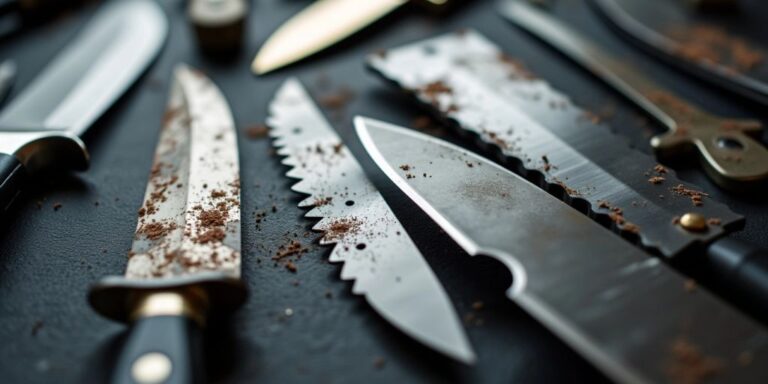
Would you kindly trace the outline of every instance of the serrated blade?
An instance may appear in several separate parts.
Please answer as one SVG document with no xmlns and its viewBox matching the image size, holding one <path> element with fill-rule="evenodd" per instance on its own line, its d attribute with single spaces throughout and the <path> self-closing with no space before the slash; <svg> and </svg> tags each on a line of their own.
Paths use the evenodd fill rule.
<svg viewBox="0 0 768 384">
<path fill-rule="evenodd" d="M 116 1 L 96 14 L 91 23 L 45 69 L 25 90 L 6 107 L 0 116 L 0 130 L 63 130 L 76 135 L 82 134 L 138 77 L 157 53 L 167 34 L 167 21 L 160 7 L 152 0 Z"/>
<path fill-rule="evenodd" d="M 507 295 L 615 381 L 627 383 L 683 382 L 681 376 L 695 368 L 690 356 L 695 355 L 695 362 L 707 361 L 709 368 L 720 367 L 706 375 L 707 383 L 760 383 L 768 376 L 768 334 L 758 325 L 701 289 L 693 291 L 686 289 L 686 280 L 657 259 L 651 258 L 573 209 L 520 177 L 494 163 L 461 148 L 417 132 L 370 119 L 357 117 L 354 124 L 365 148 L 382 171 L 471 255 L 486 255 L 496 258 L 511 270 L 514 281 Z M 754 359 L 750 364 L 733 366 L 744 353 Z M 416 170 L 416 177 L 409 177 L 402 164 Z"/>
<path fill-rule="evenodd" d="M 313 218 L 323 218 L 312 228 L 325 233 L 320 244 L 336 244 L 330 256 L 331 261 L 344 263 L 341 278 L 345 280 L 354 280 L 353 293 L 364 296 L 374 309 L 396 327 L 417 340 L 449 356 L 466 363 L 472 363 L 476 358 L 448 296 L 435 275 L 378 191 L 368 180 L 361 167 L 317 108 L 298 80 L 290 79 L 279 89 L 270 107 L 269 125 L 279 154 L 285 157 L 283 163 L 292 167 L 287 176 L 301 180 L 292 187 L 294 191 L 311 195 L 300 203 L 301 207 L 314 207 L 305 216 Z"/>
<path fill-rule="evenodd" d="M 240 276 L 240 196 L 238 152 L 234 122 L 227 103 L 215 85 L 202 73 L 180 65 L 174 72 L 174 82 L 150 178 L 146 191 L 125 276 L 134 279 L 151 279 L 184 276 L 209 272 L 216 272 L 236 278 Z"/>
<path fill-rule="evenodd" d="M 628 147 L 627 143 L 603 127 L 591 122 L 587 113 L 572 104 L 568 97 L 555 90 L 545 81 L 538 79 L 477 32 L 469 30 L 430 39 L 371 56 L 368 65 L 386 79 L 409 91 L 455 125 L 477 136 L 483 143 L 496 147 L 506 158 L 514 160 L 514 165 L 521 174 L 543 180 L 544 187 L 562 194 L 566 202 L 587 201 L 591 213 L 612 224 L 614 229 L 632 236 L 637 235 L 642 245 L 668 256 L 676 255 L 697 243 L 705 243 L 743 225 L 743 217 L 732 212 L 725 206 L 710 199 L 699 188 L 679 181 L 673 171 L 657 167 L 657 163 L 649 156 Z M 676 224 L 676 219 L 690 211 L 718 220 L 722 224 L 702 233 L 685 231 Z"/>
</svg>

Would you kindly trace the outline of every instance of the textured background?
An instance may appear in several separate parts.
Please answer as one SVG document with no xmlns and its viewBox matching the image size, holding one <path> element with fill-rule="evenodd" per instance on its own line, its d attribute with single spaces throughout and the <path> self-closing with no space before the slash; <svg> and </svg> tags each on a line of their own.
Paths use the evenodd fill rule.
<svg viewBox="0 0 768 384">
<path fill-rule="evenodd" d="M 359 113 L 406 126 L 423 112 L 365 71 L 361 62 L 367 53 L 466 27 L 476 28 L 573 98 L 577 104 L 594 111 L 616 109 L 608 124 L 641 150 L 648 152 L 647 137 L 655 127 L 637 110 L 557 54 L 499 18 L 491 1 L 471 1 L 446 15 L 434 16 L 415 7 L 403 8 L 356 37 L 316 57 L 259 79 L 249 73 L 247 64 L 265 38 L 287 18 L 311 2 L 299 0 L 253 0 L 243 55 L 229 62 L 210 61 L 199 55 L 180 0 L 161 0 L 172 22 L 169 42 L 148 72 L 84 137 L 92 155 L 92 168 L 84 173 L 46 179 L 26 193 L 0 223 L 0 382 L 14 383 L 97 383 L 106 380 L 126 328 L 99 317 L 87 305 L 85 297 L 89 285 L 103 276 L 122 273 L 152 159 L 173 66 L 182 61 L 206 71 L 228 97 L 240 130 L 265 120 L 268 102 L 281 82 L 289 76 L 298 76 L 316 97 L 332 94 L 344 86 L 354 91 L 356 96 L 345 109 L 327 112 L 371 175 L 376 174 L 352 134 L 350 117 Z M 243 134 L 240 141 L 243 195 L 243 276 L 252 292 L 247 304 L 210 339 L 208 366 L 210 382 L 258 382 L 262 383 L 315 382 L 518 382 L 533 383 L 606 381 L 597 371 L 503 296 L 511 277 L 501 265 L 487 258 L 470 258 L 420 212 L 382 179 L 376 178 L 388 200 L 440 278 L 462 317 L 470 314 L 475 318 L 466 329 L 480 359 L 473 369 L 448 360 L 404 336 L 378 317 L 361 297 L 350 295 L 351 284 L 337 279 L 341 268 L 326 261 L 329 249 L 316 244 L 317 236 L 299 239 L 311 250 L 297 262 L 297 273 L 273 265 L 269 258 L 296 233 L 303 234 L 312 224 L 295 205 L 301 197 L 289 191 L 290 181 L 282 176 L 286 169 L 271 152 L 269 139 L 252 140 Z M 717 113 L 766 118 L 757 108 L 681 75 L 625 44 L 580 0 L 559 0 L 558 13 L 630 61 L 652 72 L 662 82 Z M 0 37 L 0 58 L 14 58 L 19 65 L 19 75 L 12 97 L 32 80 L 92 14 L 91 6 L 56 21 L 9 36 Z M 748 225 L 738 236 L 768 247 L 766 225 L 768 210 L 760 197 L 723 195 L 697 169 L 682 168 L 679 173 L 748 217 Z M 266 211 L 268 218 L 257 226 L 255 214 Z M 472 310 L 475 301 L 483 301 L 483 310 Z M 282 315 L 287 307 L 295 312 L 290 318 Z"/>
</svg>

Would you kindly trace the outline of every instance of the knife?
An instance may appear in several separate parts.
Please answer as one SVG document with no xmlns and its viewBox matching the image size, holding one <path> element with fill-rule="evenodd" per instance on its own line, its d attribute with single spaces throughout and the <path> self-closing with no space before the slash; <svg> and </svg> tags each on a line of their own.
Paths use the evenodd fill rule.
<svg viewBox="0 0 768 384">
<path fill-rule="evenodd" d="M 18 194 L 28 178 L 39 172 L 63 169 L 85 170 L 89 161 L 84 145 L 78 137 L 134 82 L 156 55 L 167 33 L 167 21 L 163 12 L 155 2 L 148 0 L 114 2 L 104 7 L 66 49 L 56 57 L 34 81 L 4 109 L 0 116 L 0 212 L 4 211 Z"/>
<path fill-rule="evenodd" d="M 266 73 L 298 61 L 325 49 L 359 31 L 408 2 L 408 0 L 317 0 L 285 23 L 269 37 L 257 54 L 252 63 L 252 71 L 258 75 Z M 433 7 L 443 7 L 449 0 L 419 0 Z"/>
<path fill-rule="evenodd" d="M 629 63 L 622 62 L 597 46 L 586 37 L 546 13 L 522 1 L 509 0 L 501 3 L 501 12 L 505 17 L 535 36 L 543 40 L 611 86 L 668 128 L 668 133 L 652 137 L 651 144 L 661 158 L 670 158 L 689 147 L 695 147 L 704 168 L 712 179 L 722 187 L 739 191 L 763 184 L 768 176 L 768 150 L 756 139 L 762 132 L 763 127 L 760 121 L 719 117 L 687 102 L 681 97 L 650 79 Z"/>
<path fill-rule="evenodd" d="M 751 309 L 768 318 L 768 256 L 765 251 L 731 237 L 722 236 L 743 226 L 743 217 L 711 199 L 699 188 L 679 181 L 672 170 L 658 164 L 650 157 L 629 147 L 621 138 L 591 121 L 587 113 L 573 105 L 568 98 L 534 75 L 477 32 L 466 30 L 422 41 L 369 57 L 369 67 L 384 78 L 409 92 L 452 125 L 477 138 L 485 146 L 490 148 L 517 171 L 565 201 L 655 253 L 689 260 L 712 275 L 714 281 Z"/>
<path fill-rule="evenodd" d="M 693 59 L 686 54 L 686 43 L 669 37 L 658 32 L 638 19 L 626 9 L 624 5 L 630 5 L 626 1 L 608 0 L 595 0 L 591 2 L 610 23 L 625 35 L 653 54 L 665 60 L 702 80 L 718 86 L 762 104 L 768 104 L 768 82 L 763 78 L 758 77 L 755 70 L 751 71 L 735 71 L 727 65 L 708 60 L 701 60 Z M 643 1 L 637 4 L 652 12 L 648 15 L 656 20 L 663 14 L 669 21 L 670 25 L 679 25 L 685 21 L 684 12 L 688 11 L 677 2 L 664 0 L 652 1 Z M 759 72 L 764 72 L 765 65 L 759 65 L 763 69 Z"/>
<path fill-rule="evenodd" d="M 344 263 L 340 278 L 354 281 L 353 293 L 365 296 L 371 307 L 398 329 L 435 350 L 467 364 L 474 363 L 475 356 L 457 314 L 441 284 L 379 192 L 369 181 L 357 161 L 319 110 L 297 79 L 289 79 L 279 89 L 270 107 L 270 117 L 268 121 L 278 154 L 285 157 L 283 163 L 292 167 L 286 176 L 301 180 L 291 189 L 310 196 L 299 203 L 300 207 L 313 208 L 304 215 L 309 218 L 319 218 L 313 229 L 324 233 L 320 244 L 335 244 L 329 261 Z"/>
<path fill-rule="evenodd" d="M 768 376 L 768 333 L 760 326 L 703 290 L 685 290 L 686 279 L 657 259 L 649 257 L 578 212 L 510 171 L 464 149 L 426 135 L 371 119 L 356 117 L 355 127 L 366 150 L 387 177 L 433 219 L 471 256 L 484 255 L 496 259 L 511 271 L 514 280 L 506 295 L 612 379 L 622 383 L 699 383 L 763 383 Z M 400 167 L 405 164 L 426 173 L 429 177 L 410 177 Z M 750 363 L 742 365 L 743 355 L 751 358 Z"/>
<path fill-rule="evenodd" d="M 246 289 L 240 279 L 241 248 L 239 164 L 234 122 L 226 101 L 216 86 L 202 73 L 182 65 L 175 70 L 173 85 L 143 204 L 139 211 L 139 217 L 125 275 L 108 277 L 92 287 L 89 296 L 90 305 L 100 314 L 110 319 L 130 323 L 130 331 L 116 365 L 113 383 L 189 383 L 202 381 L 201 332 L 211 316 L 223 316 L 239 307 L 245 301 Z"/>
</svg>

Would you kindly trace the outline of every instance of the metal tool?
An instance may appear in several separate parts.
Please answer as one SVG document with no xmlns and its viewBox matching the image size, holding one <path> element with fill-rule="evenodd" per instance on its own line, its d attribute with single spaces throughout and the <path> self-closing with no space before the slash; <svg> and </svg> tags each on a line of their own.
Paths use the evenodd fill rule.
<svg viewBox="0 0 768 384">
<path fill-rule="evenodd" d="M 686 279 L 657 259 L 651 258 L 545 192 L 504 168 L 464 149 L 414 131 L 396 127 L 379 121 L 359 117 L 354 120 L 357 132 L 370 156 L 386 175 L 456 241 L 468 254 L 491 256 L 512 271 L 513 281 L 506 295 L 612 379 L 622 383 L 684 382 L 686 375 L 706 362 L 706 368 L 693 374 L 709 383 L 763 383 L 768 375 L 768 334 L 763 328 L 702 289 L 686 289 Z M 419 173 L 414 177 L 402 169 L 403 164 L 415 168 Z M 752 362 L 740 366 L 740 356 L 748 356 Z"/>
<path fill-rule="evenodd" d="M 682 53 L 686 52 L 686 44 L 669 37 L 655 30 L 635 17 L 628 9 L 639 10 L 648 18 L 657 19 L 663 16 L 668 25 L 683 25 L 687 19 L 686 14 L 690 12 L 685 5 L 675 1 L 659 0 L 650 1 L 646 0 L 635 1 L 619 0 L 593 0 L 592 2 L 609 21 L 625 35 L 644 48 L 688 73 L 695 75 L 700 79 L 763 104 L 768 104 L 768 80 L 763 76 L 758 75 L 759 71 L 735 71 L 726 65 L 712 61 L 694 59 Z M 761 64 L 760 68 L 765 69 L 765 64 Z"/>
<path fill-rule="evenodd" d="M 244 303 L 247 291 L 240 279 L 241 248 L 239 165 L 235 126 L 227 102 L 214 84 L 201 73 L 180 65 L 173 74 L 175 78 L 149 181 L 141 209 L 125 275 L 105 278 L 90 290 L 89 300 L 93 308 L 105 317 L 130 324 L 131 330 L 116 366 L 113 379 L 114 383 L 189 383 L 202 381 L 201 332 L 210 317 L 226 315 Z"/>
<path fill-rule="evenodd" d="M 696 254 L 697 266 L 712 273 L 726 289 L 731 290 L 735 296 L 748 300 L 751 308 L 768 316 L 768 252 L 723 236 L 743 225 L 743 218 L 708 197 L 706 193 L 677 179 L 674 172 L 656 163 L 649 156 L 628 147 L 625 141 L 592 121 L 587 113 L 572 104 L 570 100 L 501 51 L 477 32 L 468 30 L 419 42 L 371 56 L 369 66 L 386 79 L 411 93 L 451 124 L 476 137 L 482 144 L 492 148 L 519 173 L 633 240 L 637 239 L 645 248 L 669 257 Z"/>
<path fill-rule="evenodd" d="M 138 77 L 156 55 L 167 33 L 167 21 L 163 12 L 155 2 L 150 0 L 118 1 L 105 7 L 63 52 L 18 96 L 0 113 L 0 210 L 4 210 L 18 193 L 28 178 L 40 171 L 61 168 L 80 170 L 87 168 L 88 156 L 83 143 L 78 138 Z"/>
<path fill-rule="evenodd" d="M 244 0 L 191 0 L 189 4 L 188 14 L 195 31 L 199 46 L 203 52 L 212 55 L 230 55 L 236 53 L 241 47 L 248 14 L 248 3 Z"/>
<path fill-rule="evenodd" d="M 269 123 L 279 154 L 286 157 L 283 162 L 293 168 L 286 174 L 292 178 L 302 180 L 293 186 L 293 190 L 310 196 L 299 203 L 299 207 L 313 207 L 305 216 L 311 218 L 322 218 L 312 229 L 325 232 L 320 244 L 335 244 L 329 260 L 344 263 L 340 278 L 354 281 L 353 293 L 364 296 L 374 309 L 397 328 L 425 345 L 465 363 L 474 363 L 475 356 L 450 300 L 437 278 L 379 192 L 368 180 L 357 161 L 315 105 L 298 80 L 290 78 L 278 91 L 271 105 Z"/>
<path fill-rule="evenodd" d="M 252 65 L 253 72 L 260 75 L 290 64 L 323 50 L 359 31 L 408 2 L 408 0 L 318 0 L 282 25 L 264 44 L 254 59 Z M 423 2 L 435 7 L 444 6 L 449 0 L 423 0 Z"/>
<path fill-rule="evenodd" d="M 517 25 L 548 43 L 610 85 L 655 118 L 669 129 L 667 133 L 653 137 L 650 142 L 660 158 L 664 159 L 678 156 L 688 147 L 694 147 L 698 152 L 701 163 L 709 176 L 722 187 L 734 190 L 742 190 L 756 184 L 764 184 L 768 174 L 768 150 L 754 137 L 759 137 L 763 127 L 759 120 L 733 119 L 716 116 L 689 103 L 673 92 L 654 82 L 629 63 L 622 62 L 594 44 L 587 38 L 550 15 L 523 1 L 509 0 L 502 3 L 500 8 L 503 15 Z"/>
</svg>

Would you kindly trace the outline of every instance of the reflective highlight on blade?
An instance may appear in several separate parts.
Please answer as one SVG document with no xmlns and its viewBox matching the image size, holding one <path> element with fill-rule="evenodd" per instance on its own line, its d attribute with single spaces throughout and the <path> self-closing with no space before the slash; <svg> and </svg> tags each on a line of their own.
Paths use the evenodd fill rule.
<svg viewBox="0 0 768 384">
<path fill-rule="evenodd" d="M 180 65 L 175 72 L 175 83 L 173 87 L 143 205 L 139 212 L 139 219 L 126 274 L 130 278 L 150 278 L 178 276 L 210 271 L 216 271 L 236 277 L 240 276 L 240 191 L 238 155 L 234 123 L 226 101 L 212 82 L 199 72 Z"/>
<path fill-rule="evenodd" d="M 301 180 L 291 188 L 295 191 L 311 195 L 298 205 L 313 208 L 305 216 L 312 218 L 322 218 L 312 228 L 325 233 L 320 244 L 336 244 L 330 256 L 332 262 L 344 262 L 340 278 L 354 281 L 353 292 L 364 296 L 375 310 L 400 330 L 429 346 L 465 363 L 473 363 L 475 356 L 449 299 L 433 272 L 375 187 L 368 180 L 361 167 L 317 108 L 298 80 L 290 78 L 278 91 L 271 105 L 269 122 L 279 155 L 285 156 L 283 163 L 292 167 L 287 176 Z"/>
<path fill-rule="evenodd" d="M 755 358 L 752 364 L 722 370 L 708 378 L 712 383 L 757 382 L 768 373 L 768 334 L 757 324 L 738 313 L 702 289 L 686 289 L 686 280 L 657 259 L 648 256 L 570 207 L 511 172 L 466 150 L 428 136 L 371 119 L 356 118 L 355 126 L 368 153 L 387 176 L 431 217 L 471 255 L 490 255 L 512 270 L 513 284 L 507 295 L 615 381 L 629 383 L 675 382 L 674 370 L 681 363 L 675 347 L 682 344 L 694 349 L 703 356 L 723 362 L 735 362 L 745 351 Z M 414 170 L 415 177 L 410 177 L 402 165 Z"/>
<path fill-rule="evenodd" d="M 292 63 L 318 52 L 340 41 L 370 24 L 404 4 L 407 0 L 318 0 L 285 23 L 265 42 L 252 63 L 252 70 L 257 74 L 263 74 Z"/>
</svg>

